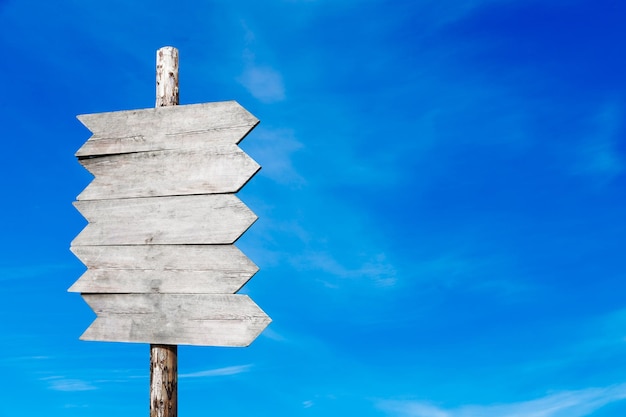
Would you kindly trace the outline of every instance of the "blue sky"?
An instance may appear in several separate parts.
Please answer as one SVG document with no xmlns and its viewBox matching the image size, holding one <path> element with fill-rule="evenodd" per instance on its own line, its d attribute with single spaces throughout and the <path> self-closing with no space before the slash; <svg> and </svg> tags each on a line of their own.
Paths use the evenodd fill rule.
<svg viewBox="0 0 626 417">
<path fill-rule="evenodd" d="M 73 156 L 90 135 L 75 117 L 79 114 L 154 107 L 155 50 L 168 44 L 179 48 L 181 105 L 235 99 L 262 121 L 240 146 L 264 167 L 239 195 L 261 218 L 237 244 L 262 269 L 243 289 L 274 319 L 270 327 L 248 348 L 180 347 L 179 415 L 253 416 L 478 417 L 613 417 L 626 415 L 626 256 L 626 159 L 625 154 L 626 56 L 623 51 L 625 5 L 615 0 L 396 0 L 146 1 L 0 0 L 0 29 L 3 147 L 0 157 L 0 185 L 3 191 L 0 250 L 0 357 L 2 417 L 13 415 L 96 416 L 148 414 L 148 345 L 78 341 L 95 316 L 79 295 L 65 292 L 85 268 L 69 251 L 70 242 L 87 223 L 71 204 L 91 178 Z"/>
</svg>

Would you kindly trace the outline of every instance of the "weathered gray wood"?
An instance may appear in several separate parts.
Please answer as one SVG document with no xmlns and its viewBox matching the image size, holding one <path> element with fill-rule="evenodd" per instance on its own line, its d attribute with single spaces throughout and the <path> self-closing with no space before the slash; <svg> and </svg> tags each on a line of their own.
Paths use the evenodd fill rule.
<svg viewBox="0 0 626 417">
<path fill-rule="evenodd" d="M 186 132 L 171 134 L 150 130 L 146 133 L 130 136 L 101 137 L 94 135 L 80 148 L 76 155 L 80 159 L 96 156 L 141 152 L 147 152 L 163 150 L 192 149 L 199 149 L 208 148 L 224 144 L 239 144 L 255 125 L 247 124 L 245 125 L 211 129 L 192 132 Z"/>
<path fill-rule="evenodd" d="M 190 320 L 182 318 L 178 321 L 168 317 L 140 314 L 115 315 L 98 317 L 79 339 L 83 340 L 96 341 L 185 345 L 232 347 L 247 347 L 268 326 L 269 320 L 252 317 L 240 320 Z"/>
<path fill-rule="evenodd" d="M 177 346 L 159 344 L 150 346 L 150 417 L 177 417 L 177 402 L 178 396 L 177 383 L 178 379 L 177 366 Z M 162 47 L 157 52 L 157 91 L 156 106 L 174 106 L 179 104 L 178 72 L 178 49 L 171 47 Z M 166 323 L 161 323 L 161 326 L 166 326 Z"/>
<path fill-rule="evenodd" d="M 170 293 L 193 294 L 235 294 L 250 278 L 249 273 L 234 272 L 217 274 L 212 271 L 157 270 L 100 270 L 88 269 L 68 291 L 72 292 L 93 293 Z"/>
<path fill-rule="evenodd" d="M 72 246 L 71 251 L 89 268 L 95 269 L 148 270 L 183 270 L 210 271 L 227 274 L 242 272 L 252 275 L 259 269 L 254 263 L 234 245 L 124 245 L 120 246 Z"/>
<path fill-rule="evenodd" d="M 80 234 L 72 241 L 72 246 L 87 245 L 124 245 L 147 244 L 230 244 L 239 238 L 256 220 L 257 216 L 233 194 L 216 194 L 214 195 L 202 195 L 104 200 L 83 200 L 74 202 L 75 206 L 89 222 Z"/>
<path fill-rule="evenodd" d="M 142 245 L 140 246 L 75 246 L 71 248 L 75 255 L 89 268 L 83 275 L 68 291 L 88 293 L 176 293 L 199 294 L 234 294 L 258 271 L 258 267 L 237 248 L 232 245 Z"/>
<path fill-rule="evenodd" d="M 89 269 L 68 291 L 75 292 L 98 293 L 102 292 L 117 293 L 148 293 L 152 292 L 171 293 L 235 293 L 258 271 L 258 267 L 237 248 L 233 245 L 130 245 L 128 246 L 72 246 L 71 250 Z"/>
<path fill-rule="evenodd" d="M 177 413 L 178 398 L 177 394 L 178 390 L 177 381 L 178 372 L 177 365 L 178 350 L 176 345 L 150 345 L 150 403 L 151 417 L 176 417 Z"/>
<path fill-rule="evenodd" d="M 83 157 L 114 154 L 179 149 L 200 148 L 217 144 L 237 144 L 258 124 L 259 120 L 234 101 L 219 102 L 136 110 L 79 115 L 78 118 L 94 135 L 76 152 L 76 156 Z"/>
<path fill-rule="evenodd" d="M 79 162 L 96 177 L 90 185 L 78 196 L 77 200 L 87 200 L 138 197 L 220 193 L 237 192 L 260 169 L 259 165 L 235 144 L 215 146 L 211 149 L 201 149 L 145 152 L 113 155 L 84 159 Z"/>
<path fill-rule="evenodd" d="M 157 50 L 156 81 L 156 107 L 171 106 L 175 106 L 179 104 L 179 53 L 177 49 L 173 47 L 164 47 Z"/>
<path fill-rule="evenodd" d="M 246 295 L 201 295 L 179 294 L 83 294 L 83 298 L 97 314 L 97 318 L 80 339 L 90 340 L 166 344 L 181 344 L 215 346 L 248 346 L 272 320 Z"/>
</svg>

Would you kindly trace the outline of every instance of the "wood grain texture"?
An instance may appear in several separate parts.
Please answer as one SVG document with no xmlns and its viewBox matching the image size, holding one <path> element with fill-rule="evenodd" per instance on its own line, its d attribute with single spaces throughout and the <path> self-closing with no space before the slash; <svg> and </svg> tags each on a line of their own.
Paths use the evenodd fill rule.
<svg viewBox="0 0 626 417">
<path fill-rule="evenodd" d="M 137 110 L 79 115 L 78 118 L 93 134 L 76 153 L 78 158 L 103 155 L 164 150 L 185 149 L 212 146 L 216 144 L 237 144 L 258 124 L 259 120 L 234 101 L 218 102 Z"/>
<path fill-rule="evenodd" d="M 179 105 L 179 52 L 177 48 L 171 47 L 162 47 L 157 52 L 156 81 L 156 107 L 171 106 Z"/>
<path fill-rule="evenodd" d="M 70 249 L 89 268 L 69 290 L 71 292 L 96 293 L 176 293 L 199 294 L 234 294 L 258 271 L 258 267 L 237 248 L 232 245 L 143 245 L 139 246 L 74 246 Z"/>
<path fill-rule="evenodd" d="M 96 293 L 169 293 L 192 294 L 235 294 L 251 278 L 249 274 L 245 272 L 215 273 L 211 271 L 149 270 L 97 270 L 89 269 L 70 287 L 69 292 Z"/>
<path fill-rule="evenodd" d="M 259 165 L 235 144 L 219 145 L 209 149 L 192 149 L 168 151 L 161 151 L 111 155 L 80 160 L 81 164 L 96 177 L 76 199 L 81 200 L 200 194 L 227 193 L 237 192 L 260 169 Z"/>
<path fill-rule="evenodd" d="M 98 317 L 81 337 L 82 340 L 92 340 L 126 342 L 165 344 L 171 345 L 178 344 L 213 346 L 248 346 L 272 320 L 246 295 L 230 295 L 148 294 L 83 294 L 83 298 L 96 313 Z"/>
<path fill-rule="evenodd" d="M 256 220 L 257 216 L 233 194 L 216 194 L 214 195 L 197 195 L 166 197 L 116 199 L 112 200 L 83 200 L 74 202 L 75 207 L 90 222 L 73 241 L 71 246 L 90 245 L 126 245 L 149 244 L 231 244 L 241 236 Z"/>
<path fill-rule="evenodd" d="M 150 345 L 150 417 L 177 417 L 177 413 L 178 397 L 177 393 L 178 383 L 178 350 L 176 345 L 159 345 Z"/>
<path fill-rule="evenodd" d="M 178 396 L 177 345 L 150 345 L 150 417 L 178 417 Z M 161 47 L 157 52 L 157 75 L 156 79 L 157 89 L 156 106 L 179 105 L 179 87 L 178 82 L 179 52 L 175 47 Z"/>
<path fill-rule="evenodd" d="M 258 270 L 257 266 L 234 245 L 114 245 L 112 246 L 72 246 L 71 251 L 89 268 L 97 269 L 146 270 L 188 270 L 229 272 L 242 270 L 253 274 Z"/>
</svg>

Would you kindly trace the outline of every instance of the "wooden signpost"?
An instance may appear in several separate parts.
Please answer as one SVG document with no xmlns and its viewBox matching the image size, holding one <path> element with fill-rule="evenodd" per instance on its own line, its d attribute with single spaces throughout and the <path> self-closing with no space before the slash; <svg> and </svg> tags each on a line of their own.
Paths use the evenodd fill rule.
<svg viewBox="0 0 626 417">
<path fill-rule="evenodd" d="M 77 117 L 94 134 L 76 153 L 80 163 L 96 177 L 79 196 L 74 204 L 89 223 L 71 244 L 71 250 L 89 269 L 68 291 L 80 293 L 98 317 L 80 338 L 84 340 L 151 343 L 151 416 L 172 417 L 177 415 L 176 346 L 181 344 L 212 346 L 248 346 L 272 320 L 247 296 L 236 293 L 259 269 L 233 244 L 258 218 L 234 195 L 261 167 L 236 145 L 258 124 L 258 120 L 234 101 L 178 106 L 178 51 L 167 46 L 157 52 L 157 108 L 84 115 Z"/>
</svg>

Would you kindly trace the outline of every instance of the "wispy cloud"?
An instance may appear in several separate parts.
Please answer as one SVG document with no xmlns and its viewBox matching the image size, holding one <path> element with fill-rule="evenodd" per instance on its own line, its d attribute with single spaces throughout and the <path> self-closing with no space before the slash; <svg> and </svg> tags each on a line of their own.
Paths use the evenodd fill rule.
<svg viewBox="0 0 626 417">
<path fill-rule="evenodd" d="M 603 183 L 606 183 L 622 173 L 626 166 L 624 158 L 620 153 L 618 148 L 622 125 L 623 113 L 620 107 L 611 102 L 601 107 L 591 121 L 591 132 L 582 141 L 577 150 L 575 173 L 590 176 Z"/>
<path fill-rule="evenodd" d="M 246 365 L 242 365 L 226 367 L 201 371 L 190 373 L 180 374 L 178 378 L 192 378 L 209 377 L 228 376 L 235 375 L 247 372 L 253 367 L 250 363 Z"/>
<path fill-rule="evenodd" d="M 49 385 L 49 389 L 56 391 L 72 392 L 81 391 L 86 391 L 98 389 L 96 387 L 85 381 L 78 379 L 70 379 L 60 376 L 53 376 L 51 377 L 42 378 L 42 380 L 47 381 Z"/>
<path fill-rule="evenodd" d="M 516 277 L 517 266 L 513 259 L 501 254 L 479 255 L 474 255 L 467 253 L 462 249 L 451 249 L 450 251 L 437 254 L 431 257 L 419 260 L 413 263 L 411 269 L 414 276 L 421 282 L 436 282 L 438 286 L 442 286 L 446 288 L 463 288 L 471 291 L 509 296 L 529 289 L 529 285 Z"/>
<path fill-rule="evenodd" d="M 281 74 L 276 70 L 269 66 L 261 66 L 252 64 L 248 66 L 238 80 L 253 96 L 262 102 L 269 103 L 281 101 L 285 99 L 285 90 Z"/>
<path fill-rule="evenodd" d="M 626 309 L 622 309 L 595 316 L 589 316 L 585 319 L 573 318 L 570 326 L 577 328 L 576 338 L 567 340 L 557 357 L 550 356 L 543 360 L 532 363 L 526 363 L 522 365 L 527 372 L 533 372 L 548 369 L 555 373 L 567 371 L 578 365 L 587 366 L 592 357 L 609 362 L 615 358 L 619 358 L 623 353 L 626 342 L 624 331 L 626 327 Z"/>
<path fill-rule="evenodd" d="M 85 404 L 66 404 L 65 403 L 64 408 L 69 409 L 79 409 L 79 408 L 83 409 L 85 408 L 89 408 L 89 406 Z"/>
<path fill-rule="evenodd" d="M 294 131 L 290 129 L 273 129 L 259 128 L 255 130 L 255 138 L 250 144 L 246 143 L 244 146 L 250 155 L 264 167 L 259 175 L 266 176 L 281 184 L 286 184 L 301 185 L 305 182 L 303 178 L 295 169 L 292 160 L 294 154 L 304 146 L 300 142 L 296 140 Z"/>
<path fill-rule="evenodd" d="M 27 356 L 11 357 L 7 357 L 0 359 L 0 362 L 7 362 L 5 363 L 14 362 L 25 362 L 30 363 L 34 361 L 46 360 L 52 358 L 49 356 L 39 355 L 36 355 L 32 356 Z"/>
<path fill-rule="evenodd" d="M 289 340 L 284 336 L 272 328 L 266 328 L 261 335 L 263 337 L 279 342 L 285 342 Z"/>
<path fill-rule="evenodd" d="M 380 401 L 377 407 L 386 412 L 388 416 L 399 417 L 584 417 L 606 405 L 626 398 L 626 383 L 602 388 L 591 388 L 574 391 L 567 391 L 550 394 L 544 397 L 528 401 L 506 404 L 478 405 L 470 405 L 452 409 L 446 409 L 426 402 L 416 401 Z"/>
<path fill-rule="evenodd" d="M 331 254 L 327 252 L 315 252 L 311 251 L 299 257 L 292 257 L 291 261 L 295 267 L 301 270 L 317 270 L 338 278 L 347 279 L 366 279 L 380 287 L 389 287 L 395 285 L 397 278 L 397 272 L 394 266 L 388 262 L 384 253 L 380 253 L 369 256 L 360 257 L 361 262 L 356 265 L 346 265 Z M 333 288 L 338 286 L 336 282 L 331 283 L 322 280 L 327 287 Z M 354 263 L 354 259 L 350 259 L 351 263 Z"/>
<path fill-rule="evenodd" d="M 472 255 L 453 251 L 437 254 L 427 258 L 415 258 L 398 263 L 392 262 L 384 252 L 373 253 L 369 252 L 357 254 L 351 253 L 332 253 L 328 251 L 311 249 L 298 256 L 283 257 L 299 271 L 319 271 L 319 281 L 329 288 L 339 288 L 349 280 L 372 285 L 377 288 L 395 287 L 408 277 L 423 284 L 436 284 L 436 288 L 457 289 L 479 293 L 510 297 L 523 294 L 532 289 L 531 285 L 519 278 L 515 261 L 505 256 L 494 255 L 488 256 Z"/>
<path fill-rule="evenodd" d="M 243 23 L 245 34 L 245 40 L 247 45 L 243 53 L 243 57 L 245 68 L 243 72 L 237 79 L 253 96 L 262 102 L 267 103 L 279 102 L 285 99 L 285 89 L 282 76 L 278 70 L 267 64 L 261 64 L 257 63 L 256 55 L 253 51 L 253 47 L 256 42 L 256 35 Z"/>
</svg>

